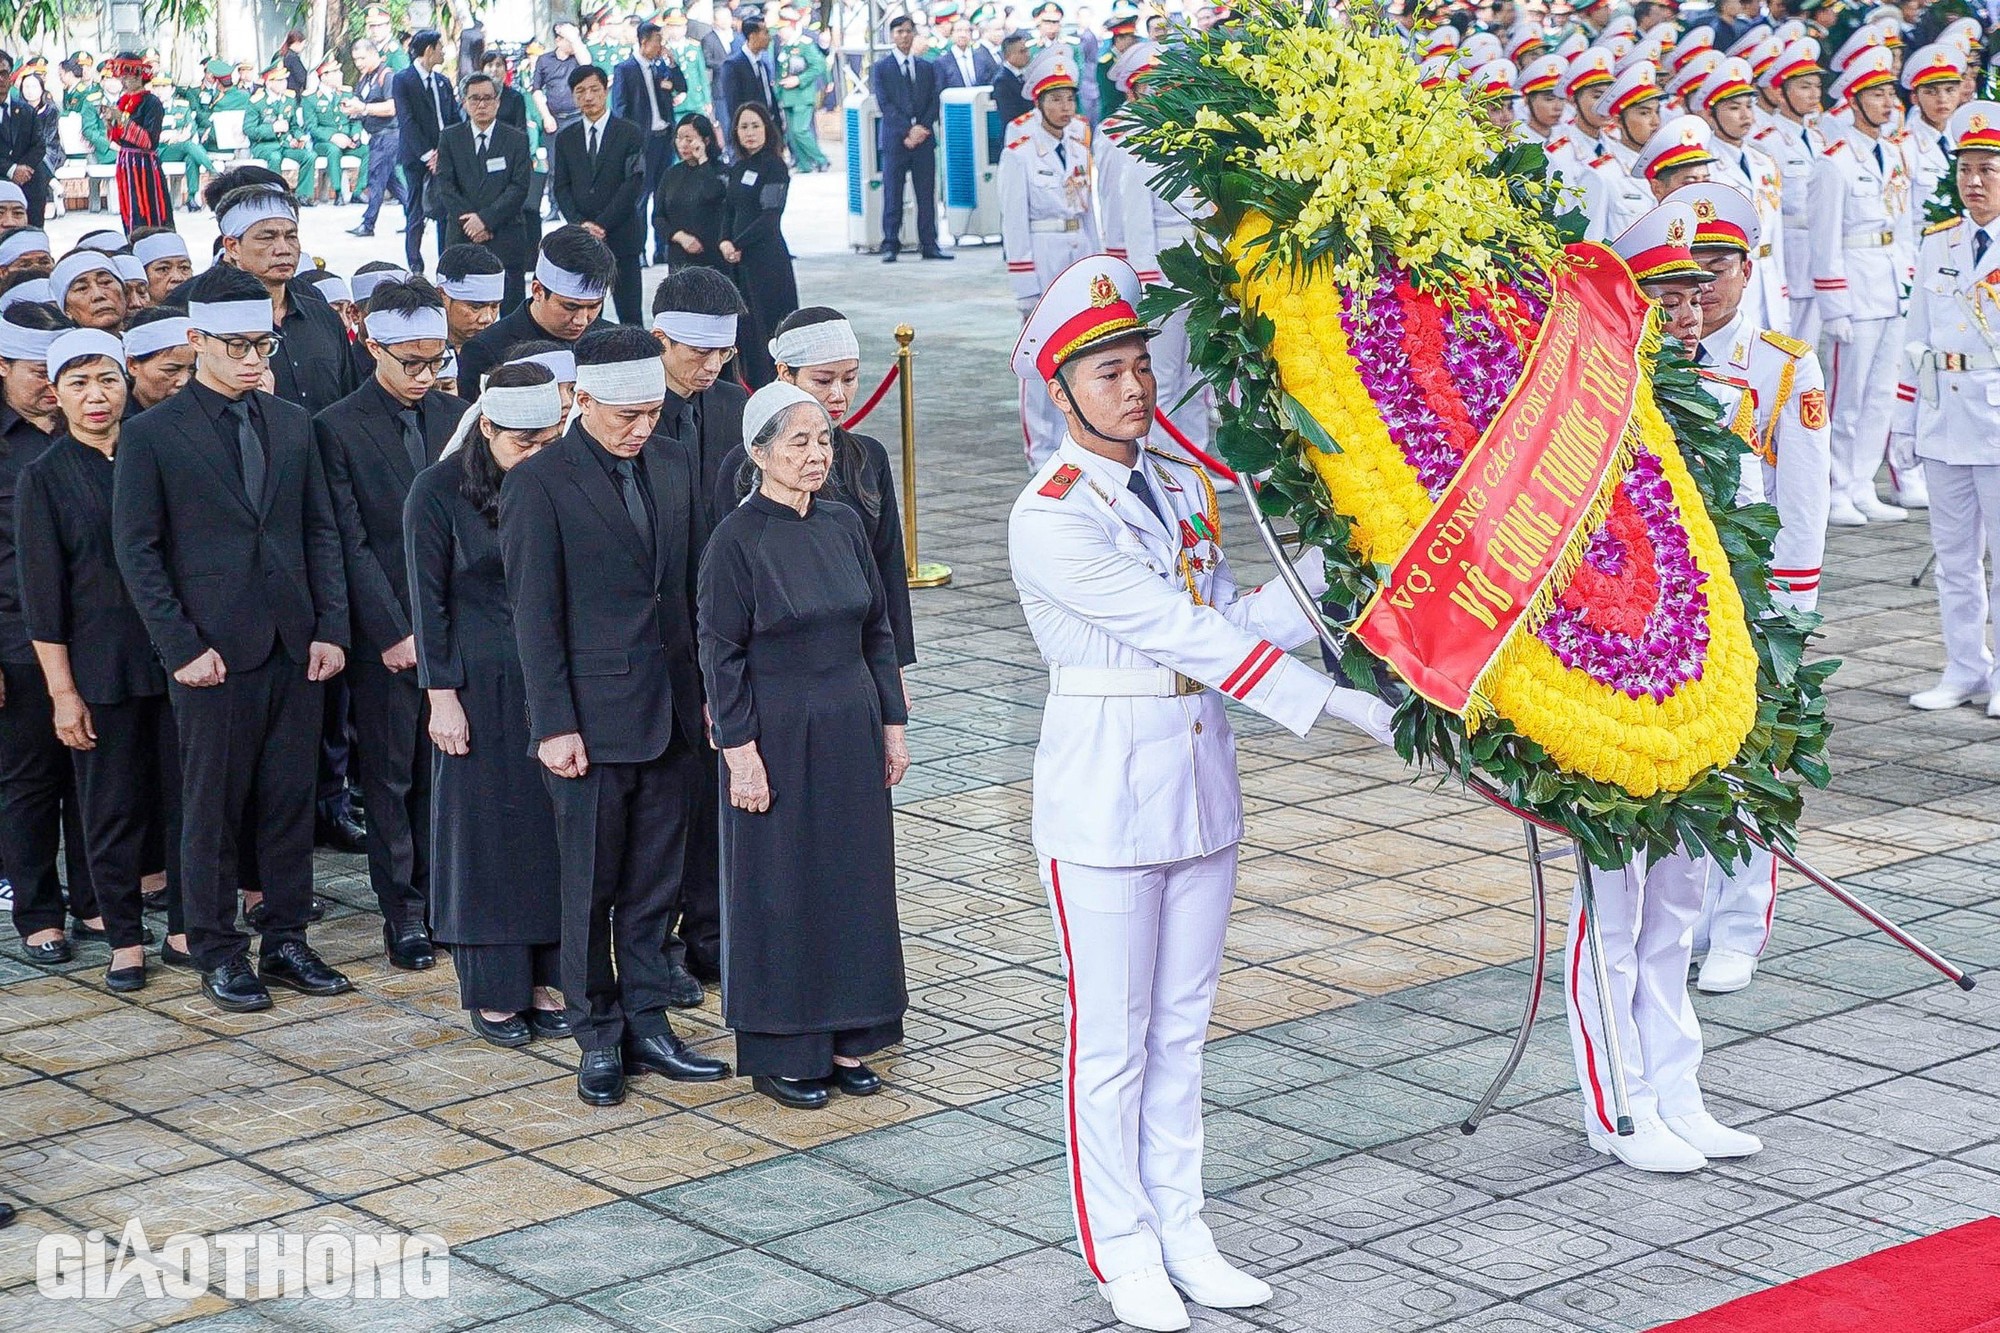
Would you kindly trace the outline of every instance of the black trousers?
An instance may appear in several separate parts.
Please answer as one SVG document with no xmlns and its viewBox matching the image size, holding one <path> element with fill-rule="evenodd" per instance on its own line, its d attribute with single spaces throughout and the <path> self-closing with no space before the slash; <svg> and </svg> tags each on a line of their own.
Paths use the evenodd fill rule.
<svg viewBox="0 0 2000 1333">
<path fill-rule="evenodd" d="M 430 857 L 431 768 L 427 727 L 427 707 L 413 670 L 391 673 L 369 649 L 358 648 L 346 671 L 352 695 L 359 779 L 367 812 L 365 842 L 371 882 L 385 923 L 423 925 L 427 918 Z"/>
<path fill-rule="evenodd" d="M 659 181 L 675 159 L 674 131 L 670 123 L 668 130 L 647 133 L 644 154 L 644 189 L 638 205 L 642 231 L 650 227 L 653 216 L 654 197 Z M 651 251 L 657 262 L 664 263 L 667 250 L 667 236 L 656 232 L 651 240 Z"/>
<path fill-rule="evenodd" d="M 651 322 L 643 296 L 643 250 L 634 253 L 616 255 L 616 273 L 613 283 L 612 294 L 616 309 L 616 323 L 645 327 Z"/>
<path fill-rule="evenodd" d="M 65 926 L 65 909 L 56 862 L 63 852 L 68 876 L 70 914 L 81 920 L 100 914 L 86 856 L 86 841 L 69 749 L 55 736 L 52 702 L 38 664 L 0 663 L 0 681 L 4 681 L 4 704 L 0 704 L 0 862 L 14 891 L 13 919 L 20 936 Z"/>
<path fill-rule="evenodd" d="M 561 985 L 574 1035 L 583 1051 L 616 1047 L 628 1035 L 643 1038 L 669 1032 L 666 1010 L 668 978 L 681 947 L 668 930 L 679 905 L 689 815 L 695 787 L 708 780 L 707 769 L 678 736 L 663 755 L 644 764 L 592 763 L 583 778 L 565 779 L 543 771 L 554 805 L 561 879 Z"/>
<path fill-rule="evenodd" d="M 277 646 L 263 663 L 249 669 L 230 667 L 224 684 L 198 689 L 169 682 L 182 771 L 182 883 L 190 952 L 206 971 L 247 952 L 248 936 L 236 927 L 240 864 L 254 864 L 265 900 L 264 947 L 291 939 L 304 940 L 312 893 L 315 759 L 323 705 L 323 686 L 306 679 L 306 667 Z"/>
<path fill-rule="evenodd" d="M 422 273 L 425 268 L 422 249 L 426 224 L 433 226 L 436 232 L 437 247 L 440 255 L 445 247 L 445 225 L 443 217 L 432 218 L 428 213 L 432 203 L 432 173 L 419 161 L 403 163 L 406 185 L 405 208 L 405 237 L 406 265 L 412 273 Z"/>
<path fill-rule="evenodd" d="M 686 954 L 719 969 L 721 957 L 721 919 L 719 889 L 720 792 L 727 779 L 720 753 L 703 749 L 704 766 L 715 769 L 706 782 L 696 784 L 691 810 L 679 918 L 675 929 Z"/>
<path fill-rule="evenodd" d="M 119 703 L 89 705 L 97 746 L 72 752 L 92 879 L 112 949 L 142 944 L 141 880 L 147 872 L 148 834 L 156 819 L 164 833 L 166 888 L 171 904 L 180 898 L 180 776 L 176 733 L 168 700 L 163 695 L 127 699 Z M 173 907 L 169 917 L 169 932 L 180 909 Z"/>
<path fill-rule="evenodd" d="M 936 145 L 934 137 L 913 149 L 905 148 L 900 138 L 883 144 L 880 159 L 883 176 L 883 251 L 892 252 L 900 250 L 900 231 L 903 214 L 903 193 L 906 182 L 915 191 L 917 240 L 920 250 L 927 253 L 939 248 L 937 230 Z"/>
</svg>

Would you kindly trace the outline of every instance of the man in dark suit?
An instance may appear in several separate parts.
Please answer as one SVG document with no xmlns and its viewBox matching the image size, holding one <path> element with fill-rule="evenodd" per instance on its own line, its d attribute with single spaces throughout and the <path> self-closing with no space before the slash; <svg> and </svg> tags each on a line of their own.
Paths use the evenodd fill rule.
<svg viewBox="0 0 2000 1333">
<path fill-rule="evenodd" d="M 422 245 L 424 224 L 429 217 L 438 216 L 439 249 L 445 247 L 444 226 L 428 187 L 435 172 L 442 131 L 462 119 L 462 113 L 446 77 L 437 71 L 443 55 L 442 35 L 434 29 L 424 29 L 411 36 L 408 45 L 411 64 L 396 74 L 390 86 L 399 130 L 398 152 L 407 185 L 405 241 L 407 268 L 413 273 L 424 272 Z"/>
<path fill-rule="evenodd" d="M 772 37 L 762 17 L 754 14 L 741 20 L 742 46 L 723 63 L 715 93 L 715 105 L 722 118 L 717 121 L 718 132 L 733 159 L 733 119 L 739 107 L 751 102 L 760 103 L 770 110 L 780 136 L 783 132 L 782 116 L 778 107 L 773 73 L 765 62 Z"/>
<path fill-rule="evenodd" d="M 459 348 L 459 396 L 469 402 L 477 401 L 483 376 L 504 359 L 509 348 L 524 342 L 554 341 L 569 349 L 587 330 L 614 327 L 600 317 L 618 266 L 607 247 L 579 225 L 565 225 L 550 232 L 544 239 L 525 300 Z"/>
<path fill-rule="evenodd" d="M 911 55 L 916 28 L 909 14 L 900 14 L 891 22 L 890 31 L 894 51 L 878 59 L 871 73 L 871 88 L 878 107 L 878 146 L 883 177 L 883 263 L 895 263 L 899 253 L 905 183 L 916 193 L 917 229 L 920 252 L 924 259 L 954 259 L 939 247 L 937 234 L 936 129 L 939 112 L 937 73 L 930 63 Z"/>
<path fill-rule="evenodd" d="M 990 158 L 997 163 L 1006 135 L 1006 130 L 1015 120 L 1033 110 L 1033 105 L 1025 95 L 1021 74 L 1030 59 L 1029 41 L 1025 33 L 1014 32 L 1003 39 L 1001 64 L 993 79 L 994 116 L 990 128 Z"/>
<path fill-rule="evenodd" d="M 427 713 L 414 670 L 416 661 L 403 536 L 403 509 L 416 475 L 438 458 L 468 405 L 433 386 L 449 348 L 442 298 L 427 280 L 415 277 L 378 285 L 367 305 L 366 346 L 376 371 L 362 387 L 318 415 L 312 424 L 343 549 L 355 648 L 349 667 L 361 786 L 368 813 L 366 843 L 370 879 L 382 913 L 385 954 L 392 966 L 421 971 L 435 962 L 427 931 L 430 837 L 430 770 Z"/>
<path fill-rule="evenodd" d="M 642 324 L 641 282 L 645 224 L 638 209 L 644 182 L 644 137 L 639 127 L 610 113 L 605 72 L 594 66 L 582 66 L 569 77 L 581 118 L 558 133 L 551 154 L 553 197 L 565 218 L 605 243 L 618 264 L 612 290 L 618 321 L 627 324 Z"/>
<path fill-rule="evenodd" d="M 43 225 L 48 202 L 51 173 L 48 163 L 47 144 L 37 111 L 12 94 L 15 71 L 12 55 L 0 50 L 0 176 L 20 186 L 26 196 L 29 225 L 39 228 Z"/>
<path fill-rule="evenodd" d="M 344 669 L 349 620 L 340 542 L 309 420 L 301 408 L 255 389 L 274 347 L 269 294 L 257 279 L 241 273 L 220 276 L 190 309 L 197 362 L 193 384 L 125 424 L 115 462 L 113 518 L 118 564 L 165 668 L 183 768 L 182 888 L 190 945 L 210 1001 L 232 1013 L 269 1008 L 268 982 L 320 996 L 351 990 L 349 980 L 323 962 L 305 941 L 312 891 L 315 755 L 321 729 L 322 683 Z M 247 938 L 236 926 L 241 859 L 255 857 L 263 893 L 259 968 L 250 970 Z"/>
<path fill-rule="evenodd" d="M 619 63 L 614 74 L 612 100 L 614 113 L 640 127 L 645 137 L 644 186 L 639 202 L 643 220 L 650 212 L 656 186 L 674 158 L 675 97 L 688 91 L 686 74 L 665 50 L 661 25 L 648 21 L 638 27 L 636 54 Z M 654 236 L 653 263 L 666 264 L 666 236 Z"/>
<path fill-rule="evenodd" d="M 679 904 L 683 860 L 695 785 L 710 780 L 687 590 L 692 571 L 697 501 L 685 461 L 653 434 L 667 390 L 657 343 L 642 329 L 616 328 L 586 335 L 577 345 L 576 424 L 564 438 L 507 473 L 501 496 L 500 539 L 521 654 L 530 728 L 555 809 L 562 901 L 561 986 L 579 1048 L 578 1096 L 589 1105 L 611 1105 L 623 1099 L 626 1069 L 655 1071 L 682 1082 L 727 1078 L 727 1064 L 692 1053 L 673 1032 L 666 1015 L 676 981 L 668 928 Z"/>
<path fill-rule="evenodd" d="M 499 122 L 499 85 L 489 76 L 481 72 L 465 78 L 462 89 L 467 119 L 447 128 L 439 144 L 433 188 L 444 217 L 446 247 L 468 242 L 485 246 L 505 265 L 504 309 L 511 309 L 520 302 L 529 252 L 523 209 L 529 190 L 533 163 L 525 134 Z"/>
<path fill-rule="evenodd" d="M 999 64 L 990 52 L 975 43 L 972 25 L 967 19 L 959 18 L 952 22 L 950 43 L 932 62 L 937 72 L 940 91 L 991 85 L 999 70 Z"/>
</svg>

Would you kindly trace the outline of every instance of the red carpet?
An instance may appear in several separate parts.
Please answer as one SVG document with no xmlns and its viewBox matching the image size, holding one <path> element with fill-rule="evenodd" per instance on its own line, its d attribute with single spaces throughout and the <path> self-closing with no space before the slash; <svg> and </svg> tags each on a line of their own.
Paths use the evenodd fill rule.
<svg viewBox="0 0 2000 1333">
<path fill-rule="evenodd" d="M 1704 1313 L 1658 1327 L 1658 1333 L 2000 1333 L 2000 1218 L 1989 1218 L 1895 1247 L 1731 1302 Z"/>
</svg>

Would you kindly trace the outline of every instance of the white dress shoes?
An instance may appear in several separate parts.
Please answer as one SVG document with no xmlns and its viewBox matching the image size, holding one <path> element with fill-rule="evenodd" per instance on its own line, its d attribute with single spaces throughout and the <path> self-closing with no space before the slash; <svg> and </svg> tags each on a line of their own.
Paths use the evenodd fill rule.
<svg viewBox="0 0 2000 1333">
<path fill-rule="evenodd" d="M 1663 1123 L 1675 1136 L 1709 1159 L 1728 1159 L 1752 1156 L 1761 1151 L 1763 1146 L 1760 1140 L 1753 1135 L 1723 1126 L 1704 1110 L 1693 1115 L 1663 1118 Z"/>
<path fill-rule="evenodd" d="M 1828 514 L 1828 522 L 1831 526 L 1852 527 L 1866 526 L 1867 519 L 1854 505 L 1843 497 L 1836 496 L 1831 499 Z"/>
<path fill-rule="evenodd" d="M 1906 473 L 1897 473 L 1901 483 L 1893 489 L 1896 504 L 1906 509 L 1928 509 L 1929 505 L 1927 485 L 1923 471 L 1919 468 Z"/>
<path fill-rule="evenodd" d="M 1192 1260 L 1166 1262 L 1166 1270 L 1171 1280 L 1188 1299 L 1199 1305 L 1214 1309 L 1246 1308 L 1262 1305 L 1270 1300 L 1272 1292 L 1268 1284 L 1232 1265 L 1219 1254 L 1211 1254 Z"/>
<path fill-rule="evenodd" d="M 1934 687 L 1909 696 L 1909 702 L 1912 707 L 1925 711 L 1940 711 L 1956 708 L 1973 699 L 1979 691 L 1975 686 L 1958 686 L 1942 682 Z"/>
<path fill-rule="evenodd" d="M 1711 949 L 1698 974 L 1697 987 L 1704 994 L 1725 994 L 1739 991 L 1748 986 L 1756 974 L 1758 959 L 1753 955 L 1725 949 Z"/>
<path fill-rule="evenodd" d="M 1707 1166 L 1707 1157 L 1656 1119 L 1637 1120 L 1633 1136 L 1602 1135 L 1593 1131 L 1589 1133 L 1589 1143 L 1594 1150 L 1612 1156 L 1637 1170 L 1665 1174 L 1686 1174 Z"/>
<path fill-rule="evenodd" d="M 1907 510 L 1884 502 L 1871 491 L 1864 495 L 1854 502 L 1854 507 L 1869 521 L 1893 522 L 1905 520 L 1908 516 Z"/>
<path fill-rule="evenodd" d="M 1150 1265 L 1099 1285 L 1100 1294 L 1109 1302 L 1117 1319 L 1123 1324 L 1155 1333 L 1173 1333 L 1190 1328 L 1192 1322 L 1164 1267 L 1157 1265 Z"/>
</svg>

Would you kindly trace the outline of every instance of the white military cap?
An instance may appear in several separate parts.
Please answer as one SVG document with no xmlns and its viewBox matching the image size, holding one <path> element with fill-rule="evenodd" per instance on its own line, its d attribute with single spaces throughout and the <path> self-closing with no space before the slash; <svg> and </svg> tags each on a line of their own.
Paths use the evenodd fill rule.
<svg viewBox="0 0 2000 1333">
<path fill-rule="evenodd" d="M 1961 81 L 1967 66 L 1966 56 L 1957 45 L 1940 42 L 1920 47 L 1906 59 L 1900 74 L 1901 87 L 1911 92 L 1928 84 L 1955 84 Z"/>
<path fill-rule="evenodd" d="M 1043 383 L 1053 378 L 1061 365 L 1089 348 L 1135 334 L 1150 338 L 1156 333 L 1137 314 L 1141 285 L 1135 271 L 1124 260 L 1100 254 L 1086 257 L 1067 268 L 1050 285 L 1022 330 L 1012 357 L 1013 370 L 1024 382 Z"/>
<path fill-rule="evenodd" d="M 1846 104 L 1858 93 L 1874 87 L 1886 85 L 1893 86 L 1896 80 L 1895 56 L 1887 47 L 1876 46 L 1865 50 L 1851 59 L 1842 69 L 1829 92 L 1836 103 Z"/>
<path fill-rule="evenodd" d="M 1663 204 L 1685 204 L 1693 211 L 1696 229 L 1690 247 L 1697 251 L 1707 249 L 1727 249 L 1755 255 L 1760 242 L 1760 227 L 1755 204 L 1745 192 L 1726 181 L 1710 181 L 1681 186 L 1666 197 Z"/>
<path fill-rule="evenodd" d="M 1691 249 L 1695 228 L 1694 210 L 1685 203 L 1664 203 L 1648 212 L 1612 242 L 1612 247 L 1626 263 L 1636 281 L 1642 283 L 1690 280 L 1700 282 L 1713 281 L 1713 277 L 1694 260 Z"/>
<path fill-rule="evenodd" d="M 1689 107 L 1698 112 L 1710 111 L 1717 103 L 1736 97 L 1755 94 L 1754 78 L 1750 64 L 1740 58 L 1730 58 L 1720 62 L 1702 81 L 1689 100 Z"/>
<path fill-rule="evenodd" d="M 1716 159 L 1709 150 L 1712 134 L 1707 122 L 1698 116 L 1683 114 L 1665 121 L 1637 154 L 1634 166 L 1635 173 L 1649 180 L 1664 172 L 1713 163 Z"/>
</svg>

